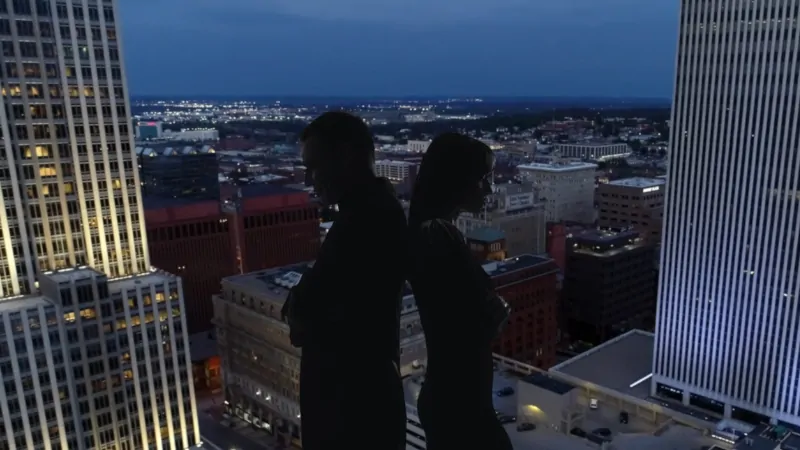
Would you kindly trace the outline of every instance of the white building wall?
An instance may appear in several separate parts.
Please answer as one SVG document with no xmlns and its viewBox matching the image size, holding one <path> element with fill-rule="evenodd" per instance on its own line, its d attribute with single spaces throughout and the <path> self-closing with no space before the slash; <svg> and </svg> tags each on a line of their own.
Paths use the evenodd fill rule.
<svg viewBox="0 0 800 450">
<path fill-rule="evenodd" d="M 653 392 L 658 382 L 684 391 L 684 402 L 691 392 L 724 403 L 726 416 L 735 408 L 742 408 L 800 426 L 800 325 L 798 245 L 800 241 L 800 145 L 798 131 L 800 92 L 798 84 L 800 0 L 735 2 L 723 0 L 682 0 L 679 40 L 672 118 L 670 188 L 666 194 L 654 365 Z"/>
<path fill-rule="evenodd" d="M 0 394 L 5 399 L 0 406 L 4 427 L 0 440 L 7 443 L 9 450 L 40 448 L 51 449 L 186 449 L 200 442 L 185 321 L 179 280 L 164 273 L 110 282 L 103 275 L 89 269 L 42 276 L 43 288 L 53 295 L 4 300 L 0 305 Z"/>
<path fill-rule="evenodd" d="M 545 212 L 545 220 L 549 222 L 570 221 L 582 223 L 590 223 L 594 221 L 594 198 L 596 165 L 584 163 L 564 164 L 530 164 L 518 166 L 520 176 L 525 180 L 531 182 L 538 191 L 540 201 L 544 204 Z"/>
</svg>

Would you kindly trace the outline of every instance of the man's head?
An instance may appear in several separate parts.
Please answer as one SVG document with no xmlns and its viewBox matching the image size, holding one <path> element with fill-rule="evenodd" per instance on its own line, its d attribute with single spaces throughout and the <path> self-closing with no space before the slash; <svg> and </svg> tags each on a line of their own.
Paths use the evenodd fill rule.
<svg viewBox="0 0 800 450">
<path fill-rule="evenodd" d="M 324 113 L 309 124 L 303 132 L 300 139 L 302 146 L 302 158 L 307 169 L 306 176 L 306 184 L 312 184 L 322 200 L 328 204 L 338 203 L 343 195 L 354 184 L 373 174 L 374 158 L 374 142 L 370 130 L 363 120 L 349 113 L 336 111 Z"/>
</svg>

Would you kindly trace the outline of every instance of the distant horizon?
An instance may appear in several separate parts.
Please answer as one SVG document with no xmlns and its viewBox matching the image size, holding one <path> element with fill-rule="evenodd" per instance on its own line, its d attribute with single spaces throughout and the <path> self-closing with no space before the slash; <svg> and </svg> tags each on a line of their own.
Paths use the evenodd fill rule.
<svg viewBox="0 0 800 450">
<path fill-rule="evenodd" d="M 480 95 L 472 94 L 466 95 L 448 94 L 426 95 L 359 95 L 355 96 L 341 95 L 296 94 L 288 95 L 266 94 L 240 95 L 216 94 L 171 95 L 131 93 L 131 98 L 182 99 L 308 99 L 330 99 L 353 100 L 449 100 L 468 100 L 472 99 L 491 100 L 512 100 L 519 101 L 542 100 L 603 100 L 626 101 L 655 101 L 671 103 L 671 99 L 667 97 L 608 96 L 578 96 L 514 95 Z"/>
</svg>

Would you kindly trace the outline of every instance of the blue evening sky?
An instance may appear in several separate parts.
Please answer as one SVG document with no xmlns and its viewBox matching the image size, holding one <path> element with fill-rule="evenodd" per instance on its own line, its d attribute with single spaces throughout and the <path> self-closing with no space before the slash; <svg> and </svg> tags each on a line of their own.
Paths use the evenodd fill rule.
<svg viewBox="0 0 800 450">
<path fill-rule="evenodd" d="M 411 95 L 671 97 L 679 0 L 163 0 L 122 0 L 120 13 L 129 83 L 133 95 L 260 95 L 395 96 Z"/>
</svg>

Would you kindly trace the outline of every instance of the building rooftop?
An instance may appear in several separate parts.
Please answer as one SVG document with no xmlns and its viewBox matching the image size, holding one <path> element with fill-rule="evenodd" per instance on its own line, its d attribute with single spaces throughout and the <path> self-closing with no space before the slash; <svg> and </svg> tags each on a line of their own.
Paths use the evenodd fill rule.
<svg viewBox="0 0 800 450">
<path fill-rule="evenodd" d="M 94 277 L 101 277 L 105 275 L 89 266 L 70 268 L 53 271 L 44 272 L 43 275 L 59 284 L 73 281 L 77 281 Z"/>
<path fill-rule="evenodd" d="M 177 277 L 169 273 L 159 270 L 154 270 L 150 272 L 127 277 L 122 277 L 108 280 L 108 287 L 110 292 L 116 292 L 124 290 L 132 290 L 136 288 L 136 286 L 148 286 L 156 284 L 165 284 L 173 281 L 177 281 Z"/>
<path fill-rule="evenodd" d="M 286 299 L 290 289 L 296 285 L 300 280 L 303 274 L 313 265 L 313 261 L 311 262 L 297 264 L 232 276 L 224 278 L 222 282 L 241 287 L 249 291 L 254 294 L 265 295 L 272 300 L 281 303 Z M 413 295 L 407 283 L 404 288 L 403 296 Z"/>
<path fill-rule="evenodd" d="M 618 433 L 614 439 L 614 447 L 623 450 L 685 450 L 697 450 L 711 439 L 704 437 L 700 431 L 681 426 L 672 425 L 658 437 L 646 432 Z M 493 395 L 494 408 L 499 414 L 520 416 L 522 409 L 529 405 L 520 404 L 516 391 L 520 383 L 528 383 L 532 380 L 544 384 L 546 389 L 556 392 L 569 392 L 574 386 L 553 379 L 544 374 L 535 375 L 518 373 L 509 367 L 503 365 L 503 358 L 495 357 L 499 368 L 494 372 L 493 389 L 496 393 L 505 387 L 514 388 L 514 394 L 507 396 Z M 597 447 L 584 439 L 554 431 L 540 425 L 533 432 L 520 432 L 516 430 L 517 422 L 504 426 L 516 450 L 584 450 Z M 405 378 L 404 383 L 409 421 L 417 421 L 416 402 L 424 376 L 416 375 Z M 591 430 L 591 423 L 583 423 L 585 430 Z M 420 372 L 425 370 L 421 367 Z"/>
<path fill-rule="evenodd" d="M 577 142 L 555 143 L 554 146 L 580 146 L 589 147 L 612 146 L 626 146 L 627 144 L 623 142 L 611 142 L 603 140 L 584 140 L 586 141 Z"/>
<path fill-rule="evenodd" d="M 13 297 L 0 299 L 0 313 L 8 311 L 17 311 L 31 308 L 35 308 L 41 305 L 50 305 L 53 303 L 45 297 L 40 295 L 29 295 L 25 296 Z"/>
<path fill-rule="evenodd" d="M 484 263 L 483 267 L 487 274 L 491 276 L 498 276 L 519 270 L 534 267 L 541 264 L 547 264 L 553 260 L 548 257 L 537 256 L 528 254 L 524 254 L 518 256 L 506 259 L 502 261 L 492 261 Z"/>
<path fill-rule="evenodd" d="M 611 243 L 618 240 L 628 240 L 637 238 L 639 234 L 636 230 L 617 231 L 593 229 L 589 229 L 574 234 L 569 238 L 579 242 L 602 244 Z"/>
<path fill-rule="evenodd" d="M 376 166 L 377 165 L 384 165 L 405 166 L 412 166 L 417 165 L 416 163 L 408 161 L 402 160 L 394 160 L 384 159 L 386 160 L 381 160 L 375 161 Z"/>
<path fill-rule="evenodd" d="M 145 147 L 136 146 L 135 150 L 136 154 L 141 157 L 165 157 L 191 155 L 203 155 L 216 153 L 215 149 L 210 145 L 194 146 L 196 145 L 175 146 L 171 146 L 168 144 L 164 144 L 160 145 L 152 145 Z"/>
<path fill-rule="evenodd" d="M 553 378 L 541 373 L 535 373 L 522 378 L 520 380 L 559 395 L 563 395 L 569 392 L 575 388 L 575 386 Z"/>
<path fill-rule="evenodd" d="M 528 171 L 555 172 L 566 172 L 588 170 L 597 170 L 597 164 L 581 162 L 554 162 L 552 163 L 530 163 L 517 166 L 517 170 Z"/>
<path fill-rule="evenodd" d="M 503 231 L 496 228 L 488 227 L 482 227 L 473 230 L 466 234 L 466 238 L 472 240 L 484 242 L 493 242 L 505 239 L 505 234 Z"/>
<path fill-rule="evenodd" d="M 295 189 L 290 187 L 272 184 L 259 183 L 257 184 L 249 184 L 240 186 L 242 195 L 244 198 L 265 196 L 272 195 L 290 194 L 300 192 L 303 190 Z"/>
<path fill-rule="evenodd" d="M 632 330 L 607 342 L 553 367 L 549 371 L 562 373 L 607 388 L 636 397 L 644 399 L 650 396 L 650 384 L 648 380 L 652 375 L 654 340 L 654 334 L 638 330 Z"/>
<path fill-rule="evenodd" d="M 638 188 L 645 188 L 652 187 L 661 186 L 665 185 L 666 180 L 661 178 L 655 178 L 633 177 L 634 178 L 629 178 L 614 180 L 609 182 L 608 185 L 618 186 Z"/>
<path fill-rule="evenodd" d="M 153 196 L 143 196 L 142 200 L 144 209 L 147 210 L 154 210 L 186 206 L 200 203 L 213 202 L 219 202 L 215 200 L 205 199 L 177 198 Z"/>
</svg>

